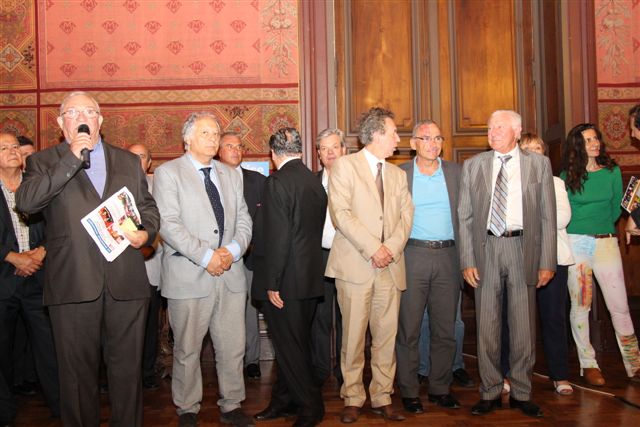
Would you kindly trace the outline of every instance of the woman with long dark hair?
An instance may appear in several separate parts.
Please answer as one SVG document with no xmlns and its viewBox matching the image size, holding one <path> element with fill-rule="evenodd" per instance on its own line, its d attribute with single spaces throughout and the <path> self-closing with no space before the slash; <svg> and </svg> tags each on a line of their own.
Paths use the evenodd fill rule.
<svg viewBox="0 0 640 427">
<path fill-rule="evenodd" d="M 605 382 L 596 360 L 589 336 L 589 313 L 592 301 L 593 277 L 597 280 L 606 305 L 611 315 L 616 337 L 627 374 L 633 381 L 640 381 L 640 355 L 637 341 L 629 311 L 622 264 L 616 232 L 615 223 L 621 214 L 622 178 L 620 169 L 606 152 L 601 133 L 594 124 L 586 123 L 575 126 L 569 133 L 563 149 L 561 177 L 565 182 L 573 216 L 567 228 L 576 264 L 569 267 L 568 282 L 571 303 L 570 320 L 572 332 L 577 348 L 582 377 L 591 385 L 602 386 Z"/>
</svg>

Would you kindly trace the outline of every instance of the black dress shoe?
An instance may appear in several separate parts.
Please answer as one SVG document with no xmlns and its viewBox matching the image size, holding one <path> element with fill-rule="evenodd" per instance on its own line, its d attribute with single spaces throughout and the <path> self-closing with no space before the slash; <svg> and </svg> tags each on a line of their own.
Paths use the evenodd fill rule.
<svg viewBox="0 0 640 427">
<path fill-rule="evenodd" d="M 489 413 L 498 408 L 502 408 L 502 403 L 501 398 L 498 398 L 494 400 L 486 400 L 482 399 L 472 407 L 471 412 L 474 415 L 485 415 Z"/>
<path fill-rule="evenodd" d="M 522 411 L 526 415 L 530 417 L 542 417 L 543 413 L 538 406 L 531 401 L 523 401 L 515 399 L 511 397 L 509 399 L 509 404 L 511 409 L 518 409 Z"/>
<path fill-rule="evenodd" d="M 432 394 L 428 394 L 428 400 L 433 403 L 435 403 L 439 406 L 449 409 L 457 409 L 461 406 L 459 402 L 450 394 L 438 395 Z"/>
<path fill-rule="evenodd" d="M 263 421 L 275 419 L 280 418 L 284 418 L 295 415 L 297 412 L 297 408 L 292 404 L 282 408 L 273 407 L 270 405 L 262 411 L 254 415 L 254 419 L 258 421 Z"/>
<path fill-rule="evenodd" d="M 419 414 L 424 412 L 424 409 L 422 404 L 419 398 L 418 397 L 414 398 L 406 398 L 402 397 L 402 403 L 405 411 L 411 413 Z"/>
<path fill-rule="evenodd" d="M 235 427 L 251 427 L 255 426 L 253 419 L 247 415 L 241 408 L 237 408 L 231 411 L 221 413 L 220 418 L 220 422 L 223 424 L 227 424 L 231 425 Z"/>
<path fill-rule="evenodd" d="M 195 413 L 184 413 L 179 416 L 178 425 L 178 427 L 197 427 L 198 423 L 197 422 L 197 414 Z"/>
<path fill-rule="evenodd" d="M 453 372 L 453 378 L 456 384 L 463 387 L 468 388 L 474 387 L 475 383 L 464 368 L 460 368 Z"/>
<path fill-rule="evenodd" d="M 155 390 L 159 388 L 159 385 L 155 377 L 156 376 L 148 376 L 143 378 L 142 385 L 143 383 L 143 388 L 149 390 Z"/>
<path fill-rule="evenodd" d="M 261 376 L 261 372 L 260 368 L 258 364 L 248 364 L 246 368 L 247 377 L 251 379 L 259 379 Z"/>
</svg>

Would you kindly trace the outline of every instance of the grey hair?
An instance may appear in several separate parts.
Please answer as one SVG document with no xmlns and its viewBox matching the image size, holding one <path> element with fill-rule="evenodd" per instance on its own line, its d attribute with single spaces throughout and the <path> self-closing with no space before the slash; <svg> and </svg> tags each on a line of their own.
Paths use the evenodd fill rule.
<svg viewBox="0 0 640 427">
<path fill-rule="evenodd" d="M 299 132 L 294 128 L 285 127 L 278 130 L 270 137 L 269 142 L 270 149 L 274 152 L 276 156 L 291 155 L 302 154 L 302 141 Z"/>
<path fill-rule="evenodd" d="M 359 134 L 359 138 L 362 144 L 366 146 L 372 142 L 373 138 L 373 134 L 377 132 L 381 133 L 385 133 L 385 119 L 388 118 L 393 119 L 394 115 L 392 111 L 378 107 L 374 107 L 362 114 L 360 119 Z"/>
<path fill-rule="evenodd" d="M 339 136 L 341 148 L 346 146 L 344 138 L 344 132 L 337 128 L 327 128 L 320 132 L 316 138 L 316 149 L 320 149 L 320 144 L 321 140 L 330 136 L 335 135 Z"/>
<path fill-rule="evenodd" d="M 63 114 L 66 103 L 72 98 L 76 96 L 85 96 L 91 99 L 92 101 L 95 105 L 97 111 L 100 112 L 100 108 L 98 103 L 96 99 L 91 95 L 87 92 L 83 91 L 73 91 L 65 96 L 60 105 L 59 111 L 60 117 Z"/>
<path fill-rule="evenodd" d="M 522 127 L 522 119 L 520 115 L 516 112 L 512 110 L 496 110 L 491 114 L 487 123 L 490 123 L 493 119 L 496 116 L 500 114 L 505 114 L 509 116 L 511 120 L 512 124 L 512 128 Z"/>
<path fill-rule="evenodd" d="M 191 137 L 194 130 L 194 126 L 197 121 L 203 118 L 210 118 L 214 120 L 220 131 L 220 124 L 216 116 L 212 113 L 204 111 L 199 112 L 195 112 L 191 113 L 185 122 L 182 129 L 182 137 L 186 147 L 186 141 Z"/>
<path fill-rule="evenodd" d="M 231 137 L 229 136 L 236 137 L 241 140 L 242 140 L 241 134 L 237 132 L 233 131 L 226 131 L 220 134 L 220 140 L 224 139 L 226 137 Z"/>
<path fill-rule="evenodd" d="M 417 132 L 422 126 L 429 125 L 435 125 L 439 127 L 439 125 L 434 121 L 427 119 L 417 122 L 416 124 L 413 128 L 412 133 L 412 137 L 416 137 Z"/>
</svg>

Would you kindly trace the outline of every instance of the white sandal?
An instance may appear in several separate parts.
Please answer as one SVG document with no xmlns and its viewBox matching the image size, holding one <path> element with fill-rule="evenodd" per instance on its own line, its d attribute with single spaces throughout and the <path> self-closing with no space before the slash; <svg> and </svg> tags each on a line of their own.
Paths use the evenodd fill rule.
<svg viewBox="0 0 640 427">
<path fill-rule="evenodd" d="M 571 385 L 569 384 L 559 384 L 559 382 L 555 381 L 553 381 L 553 386 L 554 384 L 555 391 L 557 394 L 565 396 L 573 394 L 573 389 Z"/>
</svg>

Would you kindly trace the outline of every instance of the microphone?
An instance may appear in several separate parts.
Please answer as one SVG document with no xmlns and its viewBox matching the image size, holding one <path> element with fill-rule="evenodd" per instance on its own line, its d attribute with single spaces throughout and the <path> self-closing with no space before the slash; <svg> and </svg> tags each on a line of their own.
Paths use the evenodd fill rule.
<svg viewBox="0 0 640 427">
<path fill-rule="evenodd" d="M 90 159 L 90 152 L 87 148 L 83 148 L 81 151 L 82 169 L 86 169 L 90 168 L 91 164 Z M 90 134 L 90 130 L 87 124 L 81 124 L 78 128 L 78 133 L 83 133 Z"/>
</svg>

